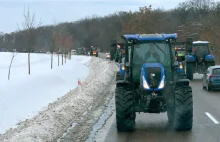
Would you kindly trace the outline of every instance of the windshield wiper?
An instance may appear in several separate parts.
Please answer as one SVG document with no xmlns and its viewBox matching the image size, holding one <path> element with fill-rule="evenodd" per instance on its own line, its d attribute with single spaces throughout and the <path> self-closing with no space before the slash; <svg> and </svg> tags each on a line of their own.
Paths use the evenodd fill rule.
<svg viewBox="0 0 220 142">
<path fill-rule="evenodd" d="M 165 52 L 155 43 L 152 44 L 157 45 L 155 46 L 165 54 Z"/>
</svg>

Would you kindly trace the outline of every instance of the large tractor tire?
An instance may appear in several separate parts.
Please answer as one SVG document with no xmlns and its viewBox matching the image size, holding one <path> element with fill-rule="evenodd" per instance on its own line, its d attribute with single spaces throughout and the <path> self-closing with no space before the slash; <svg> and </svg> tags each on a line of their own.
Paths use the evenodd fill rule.
<svg viewBox="0 0 220 142">
<path fill-rule="evenodd" d="M 119 70 L 116 74 L 116 81 L 120 80 L 120 73 Z"/>
<path fill-rule="evenodd" d="M 133 101 L 133 95 L 131 89 L 125 86 L 121 87 L 118 87 L 116 88 L 115 97 L 116 116 L 116 120 L 117 130 L 120 131 L 133 131 L 135 126 L 135 121 L 136 115 L 134 110 Z"/>
<path fill-rule="evenodd" d="M 213 66 L 215 66 L 215 62 L 213 62 L 207 63 L 206 61 L 205 66 L 205 67 L 207 71 L 208 67 Z"/>
<path fill-rule="evenodd" d="M 119 58 L 117 56 L 115 59 L 115 62 L 118 62 Z"/>
<path fill-rule="evenodd" d="M 171 125 L 177 130 L 190 130 L 192 129 L 193 121 L 193 101 L 192 90 L 190 86 L 185 86 L 183 87 L 179 87 L 175 89 L 175 106 L 173 110 L 174 111 L 169 111 L 168 116 L 169 122 L 174 124 Z"/>
<path fill-rule="evenodd" d="M 193 65 L 195 64 L 190 63 L 186 63 L 186 73 L 187 79 L 192 80 L 193 80 Z"/>
</svg>

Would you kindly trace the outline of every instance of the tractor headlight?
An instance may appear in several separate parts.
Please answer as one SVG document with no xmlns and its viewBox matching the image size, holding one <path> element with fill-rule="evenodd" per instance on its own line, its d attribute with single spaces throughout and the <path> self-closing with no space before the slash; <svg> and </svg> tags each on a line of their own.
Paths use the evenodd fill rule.
<svg viewBox="0 0 220 142">
<path fill-rule="evenodd" d="M 146 78 L 145 80 L 144 76 L 142 76 L 143 84 L 144 89 L 149 89 L 149 85 L 147 83 Z"/>
<path fill-rule="evenodd" d="M 125 65 L 122 65 L 122 70 L 125 70 Z"/>
<path fill-rule="evenodd" d="M 180 63 L 179 68 L 182 69 L 183 67 L 182 63 L 181 65 Z"/>
<path fill-rule="evenodd" d="M 159 85 L 158 89 L 160 89 L 164 88 L 165 82 L 165 77 L 164 75 Z"/>
</svg>

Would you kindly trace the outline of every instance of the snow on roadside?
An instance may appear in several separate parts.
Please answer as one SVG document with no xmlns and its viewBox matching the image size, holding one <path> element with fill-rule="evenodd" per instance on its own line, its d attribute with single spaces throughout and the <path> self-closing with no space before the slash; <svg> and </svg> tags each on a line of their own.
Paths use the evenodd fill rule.
<svg viewBox="0 0 220 142">
<path fill-rule="evenodd" d="M 14 129 L 8 131 L 4 134 L 0 136 L 0 141 L 8 142 L 9 141 L 17 142 L 44 141 L 52 141 L 60 137 L 74 122 L 74 120 L 80 118 L 88 107 L 95 102 L 94 98 L 106 89 L 101 86 L 104 86 L 114 77 L 115 73 L 118 68 L 115 64 L 109 61 L 105 61 L 99 58 L 92 58 L 92 59 L 88 66 L 90 68 L 89 75 L 86 80 L 82 84 L 82 92 L 79 92 L 79 88 L 74 89 L 58 100 L 50 104 L 47 109 L 43 111 L 38 115 L 31 119 L 20 123 L 18 127 Z"/>
<path fill-rule="evenodd" d="M 16 56 L 12 65 L 11 72 L 11 77 L 9 81 L 7 78 L 8 68 L 12 54 L 8 52 L 0 52 L 0 79 L 1 77 L 0 86 L 0 134 L 4 133 L 7 129 L 16 127 L 16 123 L 32 117 L 37 114 L 41 110 L 45 108 L 48 104 L 54 101 L 76 87 L 77 87 L 77 78 L 85 79 L 89 73 L 89 69 L 84 64 L 89 61 L 92 57 L 78 56 L 72 56 L 72 60 L 67 60 L 66 64 L 57 66 L 57 56 L 54 56 L 54 66 L 52 70 L 50 68 L 50 55 L 44 54 L 31 54 L 31 75 L 28 75 L 27 58 L 27 53 L 20 53 Z"/>
</svg>

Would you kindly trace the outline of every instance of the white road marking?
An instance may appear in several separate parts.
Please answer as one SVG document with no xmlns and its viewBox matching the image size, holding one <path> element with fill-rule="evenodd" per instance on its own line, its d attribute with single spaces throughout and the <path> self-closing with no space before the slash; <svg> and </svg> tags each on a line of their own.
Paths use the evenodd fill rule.
<svg viewBox="0 0 220 142">
<path fill-rule="evenodd" d="M 219 124 L 219 123 L 210 113 L 206 112 L 205 113 L 215 124 Z"/>
</svg>

